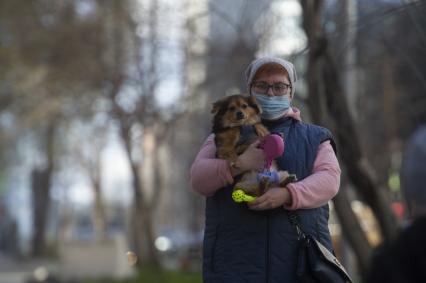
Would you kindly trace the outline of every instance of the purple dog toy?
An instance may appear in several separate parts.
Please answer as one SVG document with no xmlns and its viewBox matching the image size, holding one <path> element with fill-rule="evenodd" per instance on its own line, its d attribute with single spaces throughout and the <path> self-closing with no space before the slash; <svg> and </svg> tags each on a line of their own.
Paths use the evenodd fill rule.
<svg viewBox="0 0 426 283">
<path fill-rule="evenodd" d="M 266 136 L 263 141 L 260 145 L 259 147 L 262 148 L 265 154 L 266 159 L 265 170 L 269 170 L 272 164 L 272 161 L 276 158 L 282 155 L 284 151 L 284 143 L 283 139 L 280 135 L 276 134 L 271 134 L 267 136 Z"/>
<path fill-rule="evenodd" d="M 263 142 L 259 146 L 264 152 L 266 158 L 265 163 L 264 170 L 257 175 L 257 180 L 260 181 L 264 177 L 268 177 L 272 183 L 279 183 L 279 177 L 277 171 L 270 171 L 271 166 L 274 159 L 282 155 L 284 151 L 284 143 L 283 139 L 280 135 L 276 134 L 270 134 L 264 138 Z"/>
</svg>

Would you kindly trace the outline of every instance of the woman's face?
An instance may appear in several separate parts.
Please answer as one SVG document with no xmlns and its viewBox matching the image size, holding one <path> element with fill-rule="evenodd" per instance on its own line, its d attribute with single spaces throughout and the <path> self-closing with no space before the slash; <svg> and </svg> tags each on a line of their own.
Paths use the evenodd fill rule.
<svg viewBox="0 0 426 283">
<path fill-rule="evenodd" d="M 292 98 L 291 95 L 291 86 L 289 78 L 286 74 L 278 73 L 274 74 L 260 74 L 257 79 L 253 81 L 252 88 L 256 93 L 263 94 L 269 96 L 279 96 L 284 95 L 288 96 L 290 102 Z M 269 85 L 265 94 L 264 85 L 261 83 L 265 83 Z M 283 86 L 285 90 L 280 91 Z M 257 87 L 258 84 L 262 88 Z M 270 86 L 274 85 L 274 87 Z"/>
</svg>

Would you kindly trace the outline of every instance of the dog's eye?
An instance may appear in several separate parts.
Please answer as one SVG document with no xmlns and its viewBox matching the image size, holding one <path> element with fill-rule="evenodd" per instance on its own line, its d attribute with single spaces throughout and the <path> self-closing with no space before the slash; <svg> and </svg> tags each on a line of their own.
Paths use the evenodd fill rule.
<svg viewBox="0 0 426 283">
<path fill-rule="evenodd" d="M 245 104 L 243 104 L 242 107 L 244 109 L 246 109 L 248 106 Z"/>
<path fill-rule="evenodd" d="M 230 106 L 229 109 L 230 111 L 234 111 L 236 109 L 235 106 Z"/>
</svg>

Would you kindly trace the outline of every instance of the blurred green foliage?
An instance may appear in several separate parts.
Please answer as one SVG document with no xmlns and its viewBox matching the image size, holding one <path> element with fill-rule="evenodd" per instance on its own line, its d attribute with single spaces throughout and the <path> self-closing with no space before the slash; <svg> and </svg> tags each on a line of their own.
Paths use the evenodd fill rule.
<svg viewBox="0 0 426 283">
<path fill-rule="evenodd" d="M 388 181 L 388 185 L 391 191 L 394 192 L 399 192 L 400 190 L 400 180 L 398 172 L 391 172 Z"/>
<path fill-rule="evenodd" d="M 153 268 L 144 268 L 138 271 L 138 275 L 130 279 L 120 280 L 103 279 L 101 280 L 88 280 L 83 283 L 140 283 L 138 282 L 147 283 L 198 283 L 202 282 L 202 278 L 201 273 L 180 271 L 172 271 L 160 270 Z"/>
</svg>

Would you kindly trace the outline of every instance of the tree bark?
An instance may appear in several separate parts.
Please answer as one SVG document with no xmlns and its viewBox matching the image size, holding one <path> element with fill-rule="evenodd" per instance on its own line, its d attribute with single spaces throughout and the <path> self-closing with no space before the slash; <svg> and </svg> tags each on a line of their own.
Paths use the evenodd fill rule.
<svg viewBox="0 0 426 283">
<path fill-rule="evenodd" d="M 91 168 L 96 171 L 91 175 L 92 185 L 94 196 L 94 204 L 93 219 L 95 234 L 99 239 L 105 239 L 107 235 L 107 222 L 104 205 L 102 197 L 102 189 L 101 182 L 100 165 L 99 156 L 96 156 L 97 159 L 94 165 L 97 168 Z"/>
<path fill-rule="evenodd" d="M 316 113 L 321 111 L 321 102 L 325 100 L 329 115 L 335 124 L 334 130 L 339 148 L 339 155 L 347 171 L 350 182 L 354 185 L 357 191 L 372 209 L 379 223 L 383 237 L 388 240 L 395 232 L 395 220 L 391 211 L 379 189 L 372 179 L 371 175 L 362 163 L 363 158 L 357 132 L 347 104 L 347 100 L 340 83 L 341 79 L 337 71 L 337 67 L 331 56 L 321 21 L 323 1 L 317 1 L 301 0 L 303 11 L 303 26 L 307 35 L 309 47 L 308 72 L 308 81 L 309 92 L 308 105 L 312 114 L 313 122 L 320 124 L 327 124 L 324 113 Z M 371 248 L 363 231 L 354 213 L 350 208 L 350 203 L 345 192 L 341 191 L 334 199 L 337 214 L 344 233 L 357 256 L 358 264 L 362 275 L 366 275 Z"/>
<path fill-rule="evenodd" d="M 134 206 L 135 208 L 133 217 L 136 230 L 134 234 L 136 237 L 135 241 L 136 253 L 138 257 L 138 265 L 148 265 L 156 268 L 160 267 L 160 263 L 157 251 L 156 251 L 154 243 L 154 230 L 153 215 L 151 207 L 148 203 L 144 194 L 144 190 L 142 182 L 141 169 L 137 162 L 134 161 L 132 157 L 132 146 L 130 128 L 126 121 L 122 121 L 123 117 L 120 120 L 121 132 L 121 136 L 124 143 L 132 174 L 132 184 L 134 195 Z"/>
<path fill-rule="evenodd" d="M 396 220 L 385 195 L 375 183 L 369 171 L 363 163 L 363 158 L 358 135 L 348 109 L 346 99 L 339 82 L 339 76 L 336 70 L 336 67 L 328 49 L 324 49 L 323 77 L 327 104 L 330 114 L 336 122 L 337 130 L 337 139 L 341 149 L 341 157 L 347 169 L 348 176 L 350 180 L 364 200 L 372 209 L 378 221 L 381 231 L 383 239 L 388 240 L 392 239 L 396 232 Z"/>
<path fill-rule="evenodd" d="M 362 277 L 365 278 L 369 265 L 368 265 L 370 256 L 371 256 L 372 249 L 358 219 L 354 213 L 351 208 L 351 204 L 347 195 L 346 191 L 342 190 L 334 197 L 333 201 L 337 216 L 341 225 L 342 233 L 348 241 L 354 252 L 355 253 Z"/>
<path fill-rule="evenodd" d="M 31 177 L 32 183 L 31 187 L 32 189 L 33 211 L 33 225 L 32 248 L 32 254 L 35 258 L 46 254 L 46 230 L 50 201 L 49 192 L 50 194 L 51 180 L 51 176 L 53 171 L 54 161 L 54 144 L 55 126 L 54 122 L 50 122 L 47 127 L 47 132 L 45 138 L 44 152 L 46 160 L 46 164 L 44 168 L 33 168 Z"/>
</svg>

